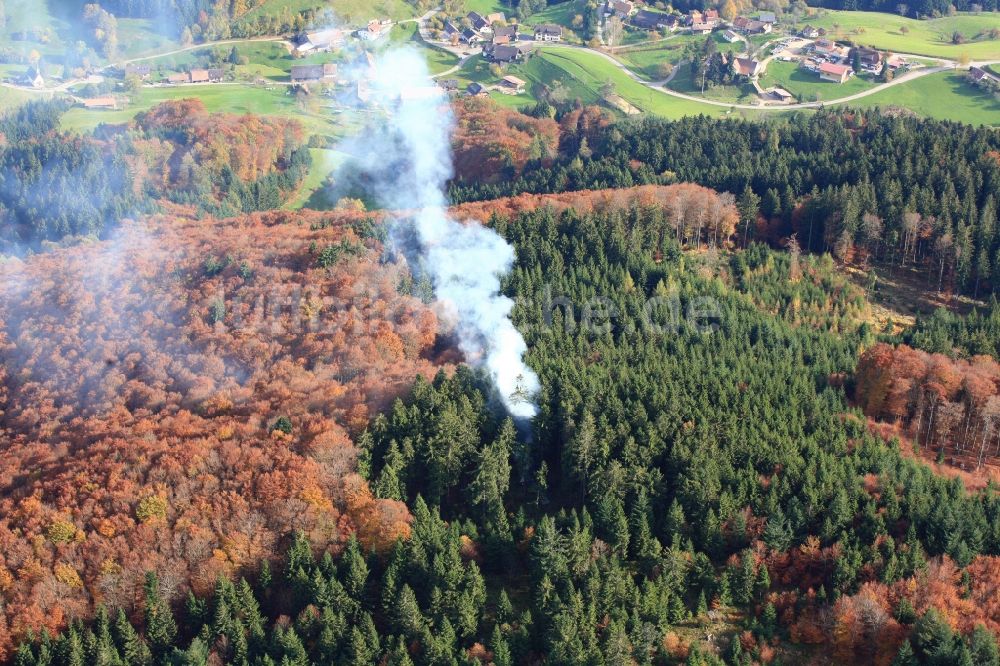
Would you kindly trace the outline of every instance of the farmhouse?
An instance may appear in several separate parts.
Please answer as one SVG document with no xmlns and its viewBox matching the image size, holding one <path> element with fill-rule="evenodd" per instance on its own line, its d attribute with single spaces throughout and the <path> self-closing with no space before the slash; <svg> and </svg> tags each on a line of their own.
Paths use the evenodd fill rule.
<svg viewBox="0 0 1000 666">
<path fill-rule="evenodd" d="M 447 20 L 444 25 L 443 31 L 446 36 L 450 37 L 453 35 L 460 35 L 462 31 L 451 21 Z"/>
<path fill-rule="evenodd" d="M 380 39 L 387 35 L 391 29 L 392 25 L 392 21 L 387 19 L 384 20 L 374 19 L 368 22 L 366 28 L 357 31 L 356 36 L 363 41 L 375 41 Z"/>
<path fill-rule="evenodd" d="M 517 61 L 521 59 L 523 54 L 519 48 L 507 45 L 494 45 L 483 53 L 489 61 L 500 64 L 505 64 Z"/>
<path fill-rule="evenodd" d="M 643 9 L 634 14 L 630 19 L 630 23 L 634 26 L 641 29 L 648 30 L 667 29 L 672 31 L 677 29 L 678 25 L 678 21 L 677 16 L 669 14 L 664 14 Z"/>
<path fill-rule="evenodd" d="M 724 32 L 722 36 L 727 42 L 732 43 L 739 41 L 743 38 L 736 32 L 730 29 Z"/>
<path fill-rule="evenodd" d="M 109 109 L 116 110 L 119 108 L 117 99 L 112 96 L 106 96 L 81 100 L 83 107 L 87 109 Z"/>
<path fill-rule="evenodd" d="M 467 86 L 466 90 L 469 95 L 474 97 L 483 96 L 487 95 L 485 88 L 480 84 L 476 82 L 472 82 Z"/>
<path fill-rule="evenodd" d="M 189 82 L 189 75 L 186 73 L 177 73 L 168 75 L 167 80 L 168 83 L 176 85 L 177 84 L 184 84 Z"/>
<path fill-rule="evenodd" d="M 743 16 L 738 16 L 732 20 L 732 28 L 737 31 L 742 32 L 746 32 L 751 20 L 750 18 Z"/>
<path fill-rule="evenodd" d="M 768 91 L 769 98 L 782 103 L 790 103 L 794 101 L 794 98 L 792 94 L 783 88 L 776 87 Z"/>
<path fill-rule="evenodd" d="M 851 66 L 824 62 L 820 64 L 819 69 L 820 79 L 830 81 L 842 84 L 847 81 L 853 71 Z"/>
<path fill-rule="evenodd" d="M 732 62 L 732 68 L 734 73 L 740 76 L 751 78 L 758 76 L 764 70 L 762 63 L 752 58 L 746 58 L 736 57 Z"/>
<path fill-rule="evenodd" d="M 816 39 L 819 35 L 819 30 L 811 25 L 805 25 L 799 33 L 801 37 L 809 39 Z"/>
<path fill-rule="evenodd" d="M 215 83 L 223 81 L 224 70 L 220 68 L 210 68 L 207 70 L 209 81 Z"/>
<path fill-rule="evenodd" d="M 491 25 L 498 23 L 506 23 L 506 18 L 504 12 L 494 12 L 486 16 L 486 19 L 489 23 Z"/>
<path fill-rule="evenodd" d="M 746 32 L 749 34 L 771 34 L 774 25 L 771 23 L 758 20 L 750 20 L 746 25 Z"/>
<path fill-rule="evenodd" d="M 883 56 L 878 50 L 866 47 L 855 47 L 850 49 L 848 56 L 852 61 L 857 58 L 861 65 L 861 68 L 867 71 L 872 72 L 877 74 L 881 71 L 883 62 Z"/>
<path fill-rule="evenodd" d="M 713 30 L 716 24 L 709 22 L 695 22 L 690 27 L 691 34 L 704 35 L 710 34 Z"/>
<path fill-rule="evenodd" d="M 987 81 L 1000 84 L 1000 77 L 999 77 L 984 69 L 979 67 L 974 66 L 969 69 L 969 75 L 973 82 L 977 83 Z"/>
<path fill-rule="evenodd" d="M 460 38 L 462 42 L 466 43 L 472 46 L 481 42 L 482 40 L 479 34 L 475 31 L 470 28 L 463 31 Z"/>
<path fill-rule="evenodd" d="M 342 44 L 345 39 L 343 31 L 338 29 L 326 29 L 324 30 L 313 31 L 307 32 L 301 37 L 298 44 L 295 49 L 300 52 L 319 51 L 328 51 Z"/>
<path fill-rule="evenodd" d="M 518 37 L 516 26 L 502 26 L 494 29 L 493 36 L 493 44 L 508 44 L 517 41 Z"/>
<path fill-rule="evenodd" d="M 324 80 L 336 78 L 338 70 L 337 64 L 332 63 L 309 65 L 293 65 L 291 69 L 291 81 L 294 83 L 303 83 L 316 82 Z"/>
<path fill-rule="evenodd" d="M 124 77 L 136 76 L 143 80 L 148 80 L 151 74 L 151 66 L 148 64 L 134 64 L 130 63 L 125 66 L 124 73 Z"/>
<path fill-rule="evenodd" d="M 189 83 L 204 83 L 210 81 L 208 69 L 192 69 L 189 74 Z"/>
<path fill-rule="evenodd" d="M 508 75 L 503 77 L 502 82 L 502 86 L 509 91 L 512 91 L 516 94 L 520 94 L 524 92 L 526 87 L 526 82 L 518 77 Z"/>
<path fill-rule="evenodd" d="M 625 19 L 635 14 L 637 10 L 635 3 L 630 0 L 610 0 L 607 4 L 605 10 L 605 15 L 614 15 L 621 19 Z"/>
<path fill-rule="evenodd" d="M 552 42 L 561 42 L 563 30 L 561 26 L 554 24 L 544 24 L 535 27 L 534 38 L 537 41 Z"/>
<path fill-rule="evenodd" d="M 813 52 L 821 56 L 842 56 L 842 50 L 833 41 L 826 39 L 819 39 L 812 44 Z"/>
<path fill-rule="evenodd" d="M 468 13 L 466 18 L 470 21 L 472 28 L 477 31 L 488 32 L 492 32 L 492 25 L 485 17 L 478 13 L 473 11 Z"/>
</svg>

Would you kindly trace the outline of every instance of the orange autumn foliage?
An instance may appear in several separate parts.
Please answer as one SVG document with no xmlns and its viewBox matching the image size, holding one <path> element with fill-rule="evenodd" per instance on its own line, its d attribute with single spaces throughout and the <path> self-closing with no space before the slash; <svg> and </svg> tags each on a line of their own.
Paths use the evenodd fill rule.
<svg viewBox="0 0 1000 666">
<path fill-rule="evenodd" d="M 381 261 L 381 246 L 351 230 L 359 214 L 272 212 L 219 221 L 163 214 L 139 223 L 126 222 L 112 240 L 49 252 L 0 266 L 0 411 L 0 584 L 5 602 L 0 617 L 0 652 L 27 629 L 57 631 L 70 617 L 86 617 L 99 602 L 135 611 L 144 572 L 156 568 L 167 596 L 210 591 L 219 575 L 238 575 L 278 552 L 292 529 L 303 529 L 317 549 L 339 549 L 352 529 L 367 547 L 382 548 L 409 534 L 409 514 L 402 503 L 375 499 L 355 470 L 357 452 L 349 435 L 408 388 L 416 375 L 434 376 L 440 365 L 435 354 L 438 324 L 434 311 L 420 300 L 396 291 L 405 267 Z M 317 249 L 345 241 L 364 249 L 327 267 L 317 265 Z M 316 306 L 314 316 L 304 317 L 298 304 L 308 299 Z M 290 434 L 274 427 L 280 416 L 291 424 Z"/>
</svg>

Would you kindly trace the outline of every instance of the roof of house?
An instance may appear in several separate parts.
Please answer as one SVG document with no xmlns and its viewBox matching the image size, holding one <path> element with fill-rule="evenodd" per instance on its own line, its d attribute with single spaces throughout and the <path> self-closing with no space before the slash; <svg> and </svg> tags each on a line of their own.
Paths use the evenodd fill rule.
<svg viewBox="0 0 1000 666">
<path fill-rule="evenodd" d="M 554 35 L 562 35 L 563 27 L 556 24 L 543 24 L 535 27 L 535 34 Z"/>
<path fill-rule="evenodd" d="M 507 62 L 517 59 L 521 54 L 520 50 L 513 46 L 497 45 L 492 48 L 491 55 L 494 61 Z"/>
<path fill-rule="evenodd" d="M 714 9 L 706 9 L 703 16 L 707 19 L 719 19 L 719 14 L 718 10 Z"/>
<path fill-rule="evenodd" d="M 732 30 L 726 30 L 722 35 L 728 40 L 734 41 L 740 37 L 739 34 Z"/>
<path fill-rule="evenodd" d="M 503 81 L 516 87 L 522 87 L 526 85 L 525 81 L 515 76 L 508 75 L 503 77 Z"/>
<path fill-rule="evenodd" d="M 849 65 L 845 65 L 830 63 L 821 63 L 819 67 L 820 73 L 830 74 L 831 75 L 841 77 L 852 69 Z"/>
<path fill-rule="evenodd" d="M 221 68 L 210 68 L 206 71 L 208 72 L 209 79 L 214 80 L 221 80 L 224 74 L 224 70 Z"/>
<path fill-rule="evenodd" d="M 824 39 L 818 39 L 813 44 L 814 48 L 820 50 L 827 50 L 827 51 L 836 49 L 836 44 L 830 40 Z"/>
<path fill-rule="evenodd" d="M 772 94 L 780 98 L 785 99 L 789 99 L 793 97 L 793 95 L 785 89 L 776 87 L 771 90 Z"/>
<path fill-rule="evenodd" d="M 517 35 L 517 26 L 502 26 L 504 27 L 499 27 L 494 30 L 494 38 L 501 37 L 507 37 L 511 39 L 515 39 Z"/>
<path fill-rule="evenodd" d="M 482 85 L 477 82 L 471 82 L 467 87 L 467 91 L 473 94 L 477 94 L 482 93 L 484 89 Z"/>
<path fill-rule="evenodd" d="M 652 29 L 662 25 L 670 26 L 677 22 L 676 16 L 665 14 L 643 9 L 631 17 L 631 22 L 634 26 L 647 29 Z"/>
<path fill-rule="evenodd" d="M 749 20 L 745 26 L 747 30 L 752 32 L 762 30 L 766 27 L 772 24 L 758 20 Z"/>
<path fill-rule="evenodd" d="M 481 29 L 490 25 L 489 21 L 479 13 L 473 11 L 468 13 L 467 17 L 470 21 L 475 29 Z"/>
<path fill-rule="evenodd" d="M 323 78 L 324 74 L 324 70 L 323 65 L 315 64 L 317 65 L 293 65 L 291 68 L 291 81 L 312 80 L 317 80 Z"/>
<path fill-rule="evenodd" d="M 444 30 L 446 34 L 453 34 L 460 33 L 459 27 L 455 26 L 453 22 L 449 20 L 445 22 Z"/>
<path fill-rule="evenodd" d="M 751 21 L 748 17 L 742 16 L 738 16 L 733 19 L 732 23 L 735 28 L 741 29 L 745 29 L 746 27 Z"/>
<path fill-rule="evenodd" d="M 611 5 L 612 9 L 616 12 L 621 13 L 631 13 L 635 6 L 631 0 L 612 0 Z"/>
<path fill-rule="evenodd" d="M 757 73 L 761 63 L 751 58 L 736 58 L 733 62 L 734 70 L 739 74 L 745 76 L 751 76 Z"/>
<path fill-rule="evenodd" d="M 491 23 L 501 22 L 505 22 L 506 20 L 505 14 L 502 12 L 496 12 L 489 14 L 484 18 Z"/>
<path fill-rule="evenodd" d="M 332 28 L 322 30 L 307 32 L 306 34 L 307 42 L 315 46 L 325 46 L 343 40 L 343 32 L 338 29 Z"/>
<path fill-rule="evenodd" d="M 192 69 L 190 72 L 190 82 L 206 82 L 210 79 L 208 69 Z"/>
<path fill-rule="evenodd" d="M 863 63 L 864 62 L 876 64 L 882 62 L 882 55 L 878 50 L 866 47 L 858 47 L 850 49 L 850 57 L 854 57 L 855 52 Z"/>
<path fill-rule="evenodd" d="M 715 23 L 701 22 L 694 22 L 691 26 L 691 31 L 711 31 L 715 27 Z"/>
<path fill-rule="evenodd" d="M 117 106 L 117 102 L 115 98 L 110 96 L 103 97 L 99 97 L 82 100 L 85 108 L 113 107 Z"/>
<path fill-rule="evenodd" d="M 167 80 L 173 83 L 187 82 L 189 79 L 188 73 L 177 73 L 168 75 Z"/>
</svg>

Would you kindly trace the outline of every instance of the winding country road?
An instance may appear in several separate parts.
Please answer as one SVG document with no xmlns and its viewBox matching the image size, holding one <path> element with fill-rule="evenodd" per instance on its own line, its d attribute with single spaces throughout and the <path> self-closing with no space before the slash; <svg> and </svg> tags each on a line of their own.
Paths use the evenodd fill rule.
<svg viewBox="0 0 1000 666">
<path fill-rule="evenodd" d="M 655 92 L 687 101 L 731 109 L 774 111 L 817 108 L 851 102 L 880 92 L 894 86 L 909 82 L 921 77 L 958 68 L 958 62 L 940 58 L 930 58 L 913 54 L 898 54 L 906 57 L 917 57 L 938 62 L 936 66 L 919 68 L 908 72 L 890 81 L 851 95 L 829 100 L 776 105 L 736 103 L 713 100 L 672 90 L 664 86 L 672 80 L 676 70 L 667 78 L 655 81 L 645 80 L 612 54 L 619 49 L 597 49 L 581 45 L 561 44 L 557 45 L 545 44 L 542 48 L 552 51 L 567 50 L 580 50 L 589 52 L 610 62 L 632 80 Z M 232 39 L 190 45 L 164 52 L 144 55 L 117 61 L 117 66 L 178 54 L 199 49 L 258 42 L 280 42 L 292 46 L 283 36 L 262 36 L 250 38 Z M 440 78 L 457 72 L 472 58 L 479 55 L 480 51 L 469 52 L 469 47 L 456 48 L 450 45 L 437 44 L 429 39 L 425 30 L 426 22 L 440 10 L 435 8 L 418 17 L 403 20 L 399 23 L 418 23 L 418 35 L 430 46 L 447 50 L 460 58 L 457 65 L 436 74 L 431 78 Z M 65 91 L 84 80 L 68 80 L 55 87 L 36 89 L 3 82 L 1 86 L 31 93 L 50 94 Z M 998 64 L 1000 60 L 993 60 L 969 63 L 975 66 Z M 654 41 L 665 41 L 669 38 Z"/>
</svg>

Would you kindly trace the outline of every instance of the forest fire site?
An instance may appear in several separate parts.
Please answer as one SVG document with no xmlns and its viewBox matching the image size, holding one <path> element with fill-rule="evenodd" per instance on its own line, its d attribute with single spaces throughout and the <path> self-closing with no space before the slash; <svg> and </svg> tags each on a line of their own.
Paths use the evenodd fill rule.
<svg viewBox="0 0 1000 666">
<path fill-rule="evenodd" d="M 420 93 L 434 88 L 423 57 L 413 49 L 391 49 L 351 75 L 370 81 L 372 101 L 389 111 L 374 127 L 344 141 L 338 148 L 351 156 L 332 179 L 361 183 L 367 197 L 385 208 L 408 211 L 404 220 L 391 225 L 390 247 L 406 259 L 416 277 L 428 276 L 435 294 L 453 316 L 459 347 L 470 364 L 487 370 L 507 411 L 518 420 L 530 420 L 538 411 L 531 397 L 540 389 L 537 375 L 522 361 L 528 347 L 509 318 L 514 302 L 501 293 L 500 279 L 513 266 L 514 250 L 497 233 L 480 224 L 462 224 L 448 214 L 445 186 L 454 173 L 449 140 L 454 120 L 448 106 L 442 106 L 441 95 Z"/>
</svg>

